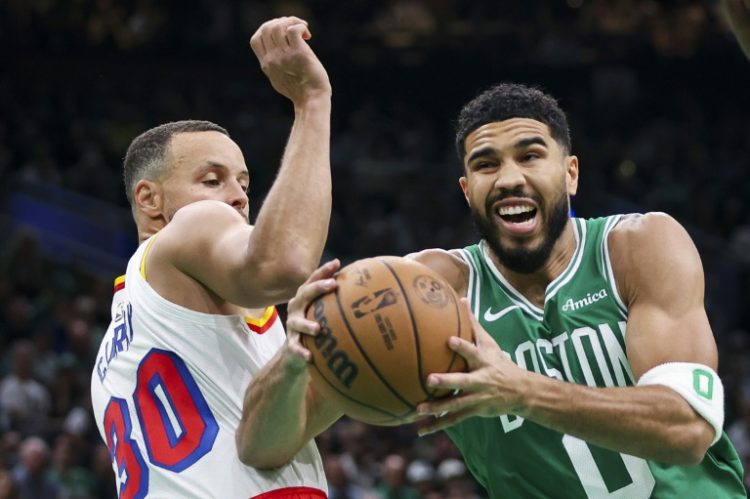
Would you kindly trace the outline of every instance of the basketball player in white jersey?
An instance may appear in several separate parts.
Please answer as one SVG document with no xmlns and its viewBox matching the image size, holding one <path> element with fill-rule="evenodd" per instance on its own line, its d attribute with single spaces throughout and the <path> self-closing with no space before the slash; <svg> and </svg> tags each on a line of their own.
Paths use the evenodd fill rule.
<svg viewBox="0 0 750 499">
<path fill-rule="evenodd" d="M 278 174 L 253 226 L 249 225 L 248 189 L 250 178 L 242 153 L 223 128 L 207 121 L 184 121 L 165 124 L 143 133 L 130 144 L 124 163 L 125 185 L 137 226 L 140 245 L 129 262 L 125 275 L 116 280 L 111 322 L 98 353 L 91 380 L 93 408 L 100 433 L 111 451 L 119 497 L 264 498 L 323 498 L 327 488 L 320 457 L 313 442 L 304 445 L 291 461 L 273 470 L 261 471 L 245 464 L 237 449 L 236 433 L 242 413 L 243 394 L 250 380 L 285 342 L 286 336 L 273 305 L 289 300 L 320 261 L 327 233 L 331 206 L 331 184 L 329 158 L 331 89 L 327 73 L 306 42 L 311 36 L 304 21 L 289 17 L 266 22 L 253 36 L 250 43 L 273 88 L 292 101 L 296 116 Z M 314 279 L 329 277 L 339 267 L 336 260 L 312 275 Z"/>
</svg>

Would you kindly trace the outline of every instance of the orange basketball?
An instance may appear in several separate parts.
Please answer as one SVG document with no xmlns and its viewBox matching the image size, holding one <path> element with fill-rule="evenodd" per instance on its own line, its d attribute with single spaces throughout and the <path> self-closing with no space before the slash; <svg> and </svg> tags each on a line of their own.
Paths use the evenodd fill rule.
<svg viewBox="0 0 750 499">
<path fill-rule="evenodd" d="M 408 422 L 414 417 L 417 404 L 447 395 L 447 392 L 428 388 L 425 380 L 430 373 L 466 371 L 466 361 L 447 346 L 449 336 L 458 336 L 471 342 L 472 335 L 469 318 L 452 288 L 433 270 L 413 260 L 396 257 L 376 257 L 357 261 L 343 268 L 336 276 L 338 287 L 336 291 L 322 296 L 312 302 L 307 311 L 307 317 L 317 321 L 322 327 L 315 338 L 302 336 L 303 343 L 313 354 L 310 370 L 313 381 L 329 396 L 334 397 L 350 417 L 374 425 L 394 425 Z"/>
</svg>

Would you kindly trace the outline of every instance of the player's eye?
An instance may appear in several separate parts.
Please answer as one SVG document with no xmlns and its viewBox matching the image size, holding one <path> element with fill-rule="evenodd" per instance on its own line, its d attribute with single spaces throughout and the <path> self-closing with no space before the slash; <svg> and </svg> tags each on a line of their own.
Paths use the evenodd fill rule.
<svg viewBox="0 0 750 499">
<path fill-rule="evenodd" d="M 204 180 L 202 183 L 205 185 L 213 187 L 219 186 L 220 185 L 220 181 L 217 179 L 207 179 L 209 180 Z"/>
</svg>

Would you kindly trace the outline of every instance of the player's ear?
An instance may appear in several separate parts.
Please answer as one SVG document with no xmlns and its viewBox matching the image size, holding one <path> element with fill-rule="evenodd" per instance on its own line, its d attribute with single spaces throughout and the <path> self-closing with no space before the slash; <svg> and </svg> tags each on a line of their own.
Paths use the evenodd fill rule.
<svg viewBox="0 0 750 499">
<path fill-rule="evenodd" d="M 140 179 L 137 183 L 134 189 L 133 199 L 138 211 L 142 212 L 150 218 L 158 218 L 162 213 L 163 199 L 161 186 L 156 182 L 146 179 Z"/>
<path fill-rule="evenodd" d="M 566 180 L 567 192 L 569 196 L 573 196 L 577 193 L 578 181 L 579 167 L 577 155 L 570 155 L 565 158 Z"/>
<path fill-rule="evenodd" d="M 463 176 L 459 178 L 459 184 L 462 191 L 467 202 L 467 204 L 470 204 L 468 196 L 468 184 L 465 176 Z"/>
</svg>

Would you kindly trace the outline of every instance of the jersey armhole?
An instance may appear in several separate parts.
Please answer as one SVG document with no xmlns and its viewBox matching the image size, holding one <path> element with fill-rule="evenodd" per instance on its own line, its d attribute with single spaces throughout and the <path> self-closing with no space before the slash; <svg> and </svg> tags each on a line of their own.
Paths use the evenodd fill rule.
<svg viewBox="0 0 750 499">
<path fill-rule="evenodd" d="M 147 242 L 139 264 L 139 271 L 144 281 L 147 281 L 146 266 L 146 260 L 152 245 L 155 240 L 158 236 L 159 233 L 155 233 Z"/>
<path fill-rule="evenodd" d="M 608 240 L 609 235 L 612 230 L 622 219 L 622 215 L 614 215 L 606 222 L 602 237 L 602 252 L 603 266 L 605 275 L 605 279 L 610 289 L 611 294 L 615 301 L 618 309 L 623 319 L 627 319 L 627 308 L 620 296 L 617 284 L 611 262 Z"/>
<path fill-rule="evenodd" d="M 466 297 L 469 301 L 470 306 L 475 316 L 479 318 L 479 286 L 477 280 L 477 275 L 476 264 L 473 259 L 470 252 L 466 249 L 459 249 L 458 253 L 462 260 L 467 264 L 469 272 Z"/>
</svg>

